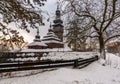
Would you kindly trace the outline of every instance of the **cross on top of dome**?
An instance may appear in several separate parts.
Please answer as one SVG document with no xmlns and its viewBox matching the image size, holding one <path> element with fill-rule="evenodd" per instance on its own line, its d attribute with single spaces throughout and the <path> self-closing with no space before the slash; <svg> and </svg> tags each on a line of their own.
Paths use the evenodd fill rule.
<svg viewBox="0 0 120 84">
<path fill-rule="evenodd" d="M 35 40 L 38 39 L 40 39 L 39 30 L 39 28 L 37 28 L 37 35 L 35 36 Z"/>
</svg>

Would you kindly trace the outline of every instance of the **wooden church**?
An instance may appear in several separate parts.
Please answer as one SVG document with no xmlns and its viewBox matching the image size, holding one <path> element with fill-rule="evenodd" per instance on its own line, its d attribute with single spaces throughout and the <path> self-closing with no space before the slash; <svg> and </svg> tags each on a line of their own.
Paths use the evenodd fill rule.
<svg viewBox="0 0 120 84">
<path fill-rule="evenodd" d="M 53 25 L 51 26 L 50 24 L 50 29 L 48 31 L 47 35 L 42 38 L 44 39 L 40 39 L 39 30 L 38 28 L 37 31 L 37 35 L 36 35 L 34 40 L 33 41 L 33 42 L 28 45 L 28 49 L 40 49 L 55 48 L 64 48 L 63 37 L 63 29 L 64 31 L 63 26 L 64 28 L 63 24 L 62 26 L 63 22 L 61 19 L 61 15 L 59 7 L 59 4 L 57 7 L 56 14 L 55 12 L 56 16 L 54 21 L 53 19 Z"/>
<path fill-rule="evenodd" d="M 43 42 L 40 40 L 39 30 L 37 28 L 37 35 L 36 35 L 34 40 L 33 41 L 33 42 L 28 45 L 28 49 L 43 49 L 47 48 L 47 45 Z"/>
</svg>

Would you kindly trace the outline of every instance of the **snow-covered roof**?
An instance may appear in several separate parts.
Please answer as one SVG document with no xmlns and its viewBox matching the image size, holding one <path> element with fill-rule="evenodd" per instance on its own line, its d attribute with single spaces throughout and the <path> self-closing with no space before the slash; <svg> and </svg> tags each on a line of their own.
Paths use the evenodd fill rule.
<svg viewBox="0 0 120 84">
<path fill-rule="evenodd" d="M 46 36 L 43 37 L 43 39 L 54 38 L 58 40 L 60 40 L 56 34 L 55 36 L 55 33 L 51 31 L 49 31 Z"/>
<path fill-rule="evenodd" d="M 44 43 L 53 43 L 62 44 L 64 43 L 59 41 L 53 40 L 46 40 L 48 41 L 44 41 Z"/>
<path fill-rule="evenodd" d="M 60 41 L 60 39 L 55 37 L 55 38 L 51 36 L 52 37 L 47 37 L 42 39 L 42 41 L 49 40 L 49 39 L 54 40 Z"/>
<path fill-rule="evenodd" d="M 42 41 L 45 43 L 50 43 L 63 44 L 63 42 L 61 42 L 61 40 L 57 37 L 59 36 L 55 35 L 55 33 L 53 31 L 49 31 L 46 36 L 43 37 Z"/>
<path fill-rule="evenodd" d="M 46 34 L 49 35 L 55 35 L 53 31 L 50 31 Z"/>
<path fill-rule="evenodd" d="M 40 42 L 41 40 L 37 38 L 35 38 L 34 41 Z"/>
<path fill-rule="evenodd" d="M 48 46 L 42 41 L 35 41 L 31 43 L 27 46 L 36 46 L 34 45 L 43 46 Z"/>
</svg>

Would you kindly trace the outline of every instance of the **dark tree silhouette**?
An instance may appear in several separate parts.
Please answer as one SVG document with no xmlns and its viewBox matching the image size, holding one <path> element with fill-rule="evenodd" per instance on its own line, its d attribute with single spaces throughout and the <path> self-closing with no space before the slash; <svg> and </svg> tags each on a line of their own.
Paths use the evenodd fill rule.
<svg viewBox="0 0 120 84">
<path fill-rule="evenodd" d="M 15 29 L 11 28 L 8 28 L 7 25 L 13 22 L 16 24 L 17 24 L 18 27 L 27 31 L 28 33 L 29 31 L 30 26 L 32 28 L 36 28 L 41 25 L 44 25 L 42 18 L 42 13 L 41 6 L 44 6 L 44 4 L 46 0 L 0 0 L 0 39 L 1 43 L 0 43 L 1 45 L 3 40 L 4 42 L 2 43 L 9 43 L 13 49 L 12 41 L 13 42 L 14 40 L 14 44 L 16 40 L 18 43 L 18 39 L 19 41 L 23 41 L 24 40 L 19 40 L 20 38 L 23 39 L 22 37 L 18 35 L 18 33 Z M 19 38 L 19 39 L 17 38 L 18 36 Z"/>
<path fill-rule="evenodd" d="M 26 29 L 28 25 L 33 28 L 34 27 L 36 27 L 36 24 L 42 25 L 43 24 L 42 17 L 42 13 L 41 15 L 42 10 L 39 8 L 45 4 L 43 2 L 46 0 L 0 0 L 0 18 L 1 18 L 0 22 L 1 24 L 5 23 L 8 24 L 12 22 L 14 22 L 18 23 L 19 26 L 20 24 L 20 28 Z"/>
</svg>

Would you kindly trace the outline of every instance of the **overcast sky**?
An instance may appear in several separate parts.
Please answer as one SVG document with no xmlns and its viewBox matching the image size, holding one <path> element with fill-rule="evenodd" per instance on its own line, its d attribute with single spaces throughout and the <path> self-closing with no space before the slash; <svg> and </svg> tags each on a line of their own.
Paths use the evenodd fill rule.
<svg viewBox="0 0 120 84">
<path fill-rule="evenodd" d="M 55 17 L 54 18 L 55 14 L 55 11 L 57 7 L 57 3 L 56 5 L 57 0 L 47 0 L 47 2 L 46 2 L 44 7 L 41 8 L 45 11 L 49 11 L 48 12 L 51 18 L 50 20 L 52 21 Z M 31 29 L 30 33 L 28 33 L 24 30 L 25 31 L 21 30 L 23 31 L 20 30 L 20 34 L 24 36 L 26 42 L 27 40 L 29 43 L 32 42 L 35 37 L 36 33 L 36 29 Z M 47 33 L 49 28 L 50 22 L 45 22 L 45 26 L 41 26 L 39 27 L 40 33 L 41 38 L 47 34 L 45 33 Z M 47 16 L 46 18 L 48 18 Z"/>
</svg>

